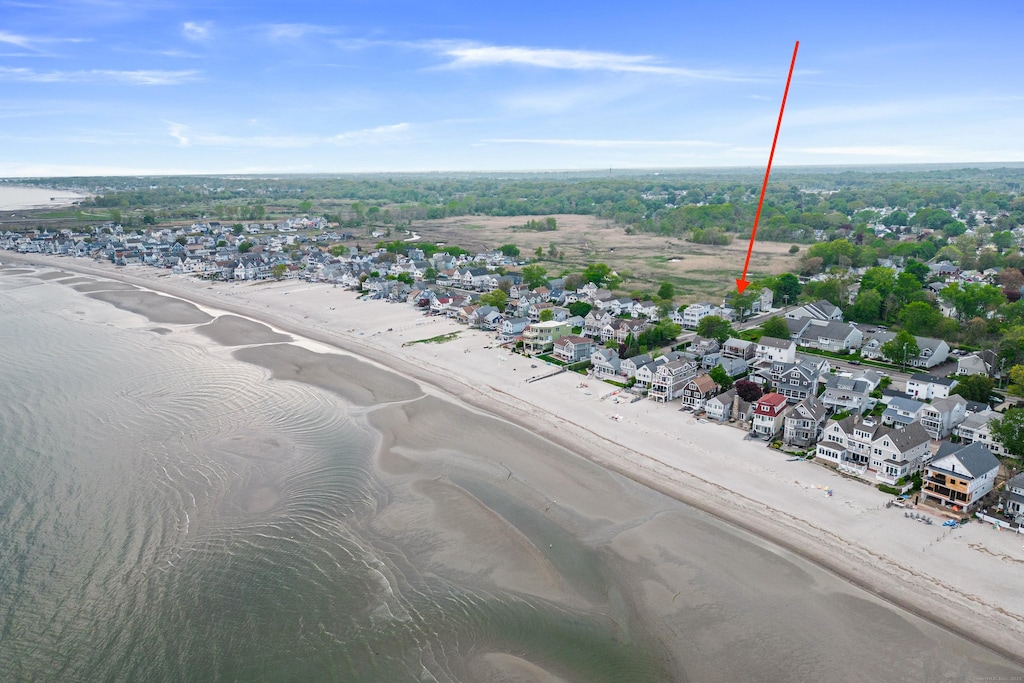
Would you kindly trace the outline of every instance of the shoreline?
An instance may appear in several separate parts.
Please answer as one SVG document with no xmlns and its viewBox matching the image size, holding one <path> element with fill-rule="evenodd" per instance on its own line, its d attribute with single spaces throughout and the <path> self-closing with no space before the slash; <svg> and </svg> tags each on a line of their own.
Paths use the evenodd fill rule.
<svg viewBox="0 0 1024 683">
<path fill-rule="evenodd" d="M 1019 643 L 1024 631 L 1022 597 L 1003 595 L 1014 572 L 1003 573 L 981 586 L 969 585 L 976 575 L 1004 563 L 1010 570 L 1024 568 L 1024 554 L 1018 552 L 1006 562 L 997 558 L 985 561 L 985 552 L 969 553 L 966 542 L 958 553 L 933 558 L 906 548 L 906 535 L 944 533 L 932 528 L 910 527 L 893 513 L 872 507 L 888 497 L 858 482 L 841 480 L 841 497 L 853 512 L 840 509 L 838 500 L 799 497 L 815 496 L 813 484 L 802 483 L 792 495 L 783 488 L 787 477 L 822 481 L 834 474 L 815 463 L 780 464 L 766 459 L 779 455 L 742 441 L 742 432 L 723 425 L 702 424 L 670 407 L 641 402 L 611 409 L 628 416 L 625 424 L 605 419 L 608 405 L 569 386 L 581 377 L 556 377 L 528 385 L 512 375 L 532 362 L 519 356 L 497 361 L 493 371 L 486 368 L 499 352 L 490 351 L 490 360 L 479 361 L 478 349 L 489 337 L 441 319 L 417 324 L 422 317 L 406 305 L 357 301 L 348 290 L 332 290 L 329 285 L 289 281 L 261 285 L 199 282 L 148 268 L 126 270 L 90 261 L 12 254 L 4 263 L 24 263 L 128 283 L 262 322 L 352 354 L 442 392 L 445 396 L 522 427 L 596 464 L 785 549 L 881 599 L 1022 665 Z M 379 329 L 369 334 L 317 326 L 323 311 L 314 308 L 313 293 L 301 299 L 300 291 L 314 291 L 357 316 L 373 319 Z M 465 331 L 458 344 L 402 346 L 395 335 L 405 330 L 424 338 L 447 326 Z M 976 542 L 996 533 L 973 523 L 960 532 Z M 848 520 L 855 512 L 859 525 L 836 530 L 827 527 L 828 522 Z M 557 414 L 558 405 L 578 404 L 580 412 L 571 419 Z M 962 557 L 962 566 L 940 572 L 933 564 Z M 880 524 L 890 524 L 901 533 L 882 542 Z M 685 439 L 697 455 L 672 454 Z M 735 477 L 715 468 L 732 460 Z M 264 301 L 287 301 L 293 313 Z M 779 489 L 765 489 L 765 481 L 778 480 Z M 405 319 L 404 329 L 393 323 Z M 697 461 L 706 456 L 711 466 Z"/>
</svg>

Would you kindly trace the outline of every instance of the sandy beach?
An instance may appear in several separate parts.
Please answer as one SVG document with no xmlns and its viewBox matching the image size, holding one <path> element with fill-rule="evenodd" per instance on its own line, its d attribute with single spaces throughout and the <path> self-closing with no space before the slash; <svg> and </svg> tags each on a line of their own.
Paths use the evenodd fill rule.
<svg viewBox="0 0 1024 683">
<path fill-rule="evenodd" d="M 1024 564 L 1024 537 L 974 523 L 952 530 L 907 519 L 901 509 L 884 507 L 889 496 L 813 462 L 793 462 L 760 443 L 744 441 L 742 430 L 697 420 L 674 404 L 617 401 L 612 386 L 569 372 L 527 382 L 554 369 L 495 347 L 492 336 L 440 318 L 424 317 L 408 305 L 359 301 L 350 290 L 297 281 L 211 284 L 149 268 L 120 268 L 88 261 L 3 253 L 0 260 L 19 268 L 31 263 L 76 274 L 114 279 L 140 289 L 104 287 L 77 277 L 71 287 L 165 325 L 212 321 L 211 309 L 229 312 L 202 332 L 218 343 L 243 345 L 234 357 L 264 368 L 274 377 L 304 381 L 337 393 L 356 405 L 387 404 L 371 417 L 383 436 L 379 467 L 391 476 L 410 480 L 400 505 L 450 524 L 461 518 L 465 535 L 495 539 L 495 553 L 468 558 L 440 537 L 423 551 L 438 565 L 500 577 L 500 582 L 537 595 L 578 595 L 581 602 L 592 602 L 602 589 L 600 577 L 584 578 L 566 587 L 557 555 L 538 554 L 535 540 L 494 533 L 501 521 L 487 514 L 492 479 L 511 482 L 523 502 L 590 536 L 604 535 L 617 556 L 642 567 L 628 600 L 654 613 L 666 632 L 692 632 L 698 615 L 680 612 L 669 587 L 687 585 L 687 563 L 650 563 L 678 520 L 653 510 L 641 529 L 623 530 L 615 524 L 630 517 L 630 498 L 594 477 L 555 458 L 541 458 L 553 444 L 583 456 L 593 467 L 608 469 L 778 545 L 820 567 L 879 597 L 1023 664 L 1024 597 L 1018 589 Z M 465 430 L 458 430 L 460 463 L 465 481 L 446 480 L 446 433 L 435 413 L 443 401 L 447 410 L 466 410 Z M 749 561 L 761 563 L 764 584 L 736 587 L 768 610 L 772 603 L 771 586 L 771 572 L 784 570 L 768 548 L 751 544 Z M 927 629 L 889 624 L 879 616 L 878 629 L 896 629 L 928 676 Z M 482 654 L 479 670 L 522 668 L 522 680 L 542 680 L 529 666 Z M 294 334 L 356 355 L 335 355 L 286 343 Z M 706 538 L 700 553 L 714 556 L 714 525 L 690 520 Z M 809 676 L 820 662 L 766 662 L 765 673 L 791 665 Z M 829 598 L 827 612 L 866 608 L 838 597 Z M 453 342 L 407 344 L 450 332 L 459 332 Z M 403 516 L 383 514 L 376 523 L 401 528 Z M 711 652 L 727 647 L 721 642 L 697 642 L 698 651 Z M 155 301 L 158 291 L 195 303 Z M 885 673 L 865 667 L 858 675 L 881 680 Z M 501 418 L 485 423 L 473 418 L 478 412 Z M 411 460 L 412 447 L 435 456 Z M 846 634 L 855 649 L 859 635 Z M 737 662 L 737 675 L 750 663 Z M 525 439 L 518 424 L 534 435 Z"/>
</svg>

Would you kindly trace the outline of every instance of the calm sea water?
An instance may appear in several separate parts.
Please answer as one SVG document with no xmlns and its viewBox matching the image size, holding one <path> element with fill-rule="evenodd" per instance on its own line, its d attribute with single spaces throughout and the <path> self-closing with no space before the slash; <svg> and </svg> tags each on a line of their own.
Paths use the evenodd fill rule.
<svg viewBox="0 0 1024 683">
<path fill-rule="evenodd" d="M 0 184 L 0 211 L 5 211 L 43 206 L 62 206 L 84 196 L 71 192 L 46 188 L 41 188 Z"/>
<path fill-rule="evenodd" d="M 49 681 L 178 680 L 356 681 L 457 680 L 460 660 L 476 651 L 514 651 L 590 680 L 659 680 L 663 675 L 641 650 L 622 641 L 617 626 L 534 600 L 461 586 L 408 565 L 400 548 L 369 530 L 369 521 L 387 494 L 371 473 L 370 459 L 379 437 L 334 396 L 297 383 L 268 381 L 260 369 L 211 350 L 185 330 L 159 335 L 144 321 L 88 299 L 55 282 L 11 288 L 11 278 L 0 278 L 0 571 L 0 679 Z"/>
</svg>

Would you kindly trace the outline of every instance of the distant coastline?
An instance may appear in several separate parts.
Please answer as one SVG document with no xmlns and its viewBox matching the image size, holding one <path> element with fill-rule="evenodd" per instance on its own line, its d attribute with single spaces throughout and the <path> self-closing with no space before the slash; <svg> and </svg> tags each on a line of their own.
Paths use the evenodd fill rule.
<svg viewBox="0 0 1024 683">
<path fill-rule="evenodd" d="M 0 184 L 0 211 L 10 211 L 46 208 L 57 208 L 72 205 L 77 201 L 89 198 L 87 195 L 67 190 L 29 186 Z"/>
</svg>

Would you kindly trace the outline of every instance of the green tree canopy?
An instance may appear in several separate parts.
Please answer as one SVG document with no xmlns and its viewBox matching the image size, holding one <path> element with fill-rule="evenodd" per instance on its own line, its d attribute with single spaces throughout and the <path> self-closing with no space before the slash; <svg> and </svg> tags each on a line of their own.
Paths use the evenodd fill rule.
<svg viewBox="0 0 1024 683">
<path fill-rule="evenodd" d="M 539 322 L 545 322 L 553 320 L 554 316 L 554 312 L 551 308 L 547 308 L 541 310 L 539 314 Z"/>
<path fill-rule="evenodd" d="M 960 379 L 956 387 L 954 387 L 950 393 L 959 395 L 967 400 L 985 403 L 989 401 L 994 384 L 993 380 L 988 376 L 981 374 L 974 374 Z"/>
<path fill-rule="evenodd" d="M 494 291 L 483 294 L 479 297 L 479 302 L 484 305 L 488 305 L 493 306 L 500 311 L 503 311 L 507 302 L 507 295 L 499 289 L 492 290 Z"/>
<path fill-rule="evenodd" d="M 247 241 L 243 241 L 237 245 L 239 253 L 246 253 L 252 249 L 254 245 L 253 243 Z"/>
<path fill-rule="evenodd" d="M 274 265 L 271 269 L 271 273 L 274 278 L 279 280 L 283 278 L 287 271 L 287 265 L 279 263 Z"/>
<path fill-rule="evenodd" d="M 582 273 L 586 281 L 594 283 L 600 287 L 604 286 L 613 287 L 617 282 L 616 278 L 612 275 L 612 271 L 610 267 L 603 263 L 595 263 L 587 266 Z"/>
<path fill-rule="evenodd" d="M 670 300 L 674 298 L 675 294 L 674 286 L 668 282 L 663 282 L 660 286 L 657 293 L 658 298 L 665 300 Z"/>
<path fill-rule="evenodd" d="M 571 315 L 575 316 L 586 317 L 592 309 L 592 306 L 586 302 L 582 301 L 578 301 L 569 305 L 568 309 Z"/>
<path fill-rule="evenodd" d="M 858 294 L 856 301 L 848 310 L 848 317 L 857 322 L 868 323 L 874 322 L 880 318 L 882 302 L 883 300 L 880 292 L 875 289 L 865 289 L 862 287 Z"/>
<path fill-rule="evenodd" d="M 914 336 L 909 332 L 905 330 L 900 330 L 892 340 L 883 344 L 880 349 L 884 357 L 895 363 L 900 363 L 904 368 L 907 362 L 917 357 L 920 353 L 920 349 Z"/>
<path fill-rule="evenodd" d="M 1000 289 L 992 285 L 977 283 L 954 283 L 949 284 L 941 293 L 941 297 L 956 308 L 957 319 L 961 321 L 969 320 L 975 317 L 985 317 L 987 313 L 993 310 L 1005 302 L 1005 298 Z"/>
<path fill-rule="evenodd" d="M 703 317 L 698 324 L 697 332 L 700 336 L 715 339 L 720 343 L 733 336 L 735 336 L 735 332 L 731 326 L 730 322 L 718 316 L 711 315 Z"/>
<path fill-rule="evenodd" d="M 772 316 L 761 325 L 761 330 L 765 336 L 781 339 L 790 339 L 790 331 L 785 319 L 779 316 Z"/>
<path fill-rule="evenodd" d="M 537 264 L 531 264 L 523 267 L 522 273 L 523 280 L 530 289 L 542 286 L 548 282 L 546 268 Z"/>
<path fill-rule="evenodd" d="M 1024 408 L 1013 407 L 1008 409 L 1002 418 L 993 419 L 988 425 L 994 440 L 1001 444 L 1012 454 L 1017 457 L 1024 455 Z"/>
<path fill-rule="evenodd" d="M 929 336 L 935 334 L 937 328 L 943 319 L 942 314 L 931 304 L 921 301 L 915 301 L 904 306 L 899 313 L 899 321 L 902 327 L 912 335 Z"/>
<path fill-rule="evenodd" d="M 510 258 L 519 258 L 520 254 L 520 250 L 516 245 L 512 244 L 505 244 L 498 248 L 501 253 Z"/>
<path fill-rule="evenodd" d="M 721 365 L 718 365 L 711 369 L 708 374 L 723 390 L 727 390 L 732 387 L 733 383 L 732 379 Z"/>
</svg>

